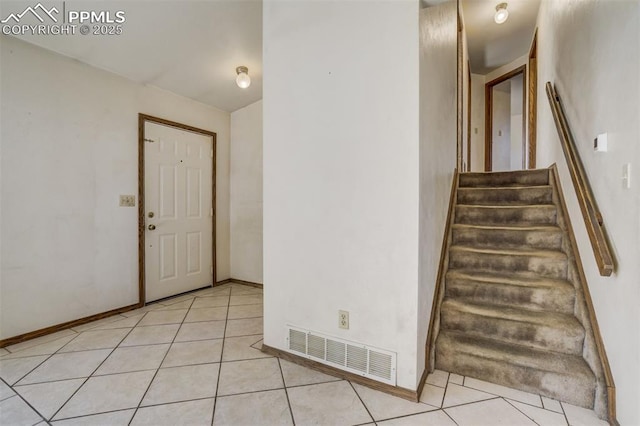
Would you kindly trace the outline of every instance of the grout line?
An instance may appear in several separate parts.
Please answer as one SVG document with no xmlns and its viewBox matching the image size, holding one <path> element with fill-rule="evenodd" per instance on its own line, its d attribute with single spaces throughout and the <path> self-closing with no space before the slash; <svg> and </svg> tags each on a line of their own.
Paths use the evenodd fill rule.
<svg viewBox="0 0 640 426">
<path fill-rule="evenodd" d="M 152 385 L 166 358 L 171 349 L 172 346 L 178 334 L 180 329 L 184 323 L 190 309 L 189 307 L 182 320 L 178 328 L 175 333 L 173 338 L 168 347 L 164 355 L 146 389 L 142 397 L 138 403 L 132 416 L 128 424 L 130 425 L 137 413 L 143 401 Z M 195 302 L 195 297 L 191 302 L 190 306 Z"/>
<path fill-rule="evenodd" d="M 346 380 L 345 380 L 350 386 L 353 390 L 354 392 L 357 396 L 361 403 L 364 407 L 371 419 L 375 424 L 376 422 L 376 420 L 371 413 L 369 409 L 351 382 L 352 381 Z"/>
<path fill-rule="evenodd" d="M 520 401 L 515 401 L 509 400 L 503 397 L 502 399 L 508 404 L 519 412 L 534 423 L 539 426 L 541 425 L 532 418 L 522 411 L 516 406 L 511 402 L 518 402 Z"/>
<path fill-rule="evenodd" d="M 33 410 L 33 412 L 41 418 L 41 419 L 42 420 L 34 424 L 38 424 L 42 422 L 41 421 L 43 421 L 48 423 L 47 419 L 37 410 L 23 397 L 18 393 L 17 392 L 12 396 L 1 401 L 3 402 L 7 401 L 15 397 L 22 400 L 25 404 Z"/>
<path fill-rule="evenodd" d="M 217 401 L 219 389 L 222 366 L 223 362 L 222 363 L 224 353 L 227 327 L 231 295 L 231 290 L 229 293 L 229 299 L 227 303 L 225 321 L 223 334 L 223 338 L 222 348 L 220 354 L 220 360 L 214 398 L 214 405 L 212 414 L 211 425 L 213 426 L 215 416 L 215 412 L 217 407 Z"/>
<path fill-rule="evenodd" d="M 293 423 L 293 426 L 296 424 L 288 393 L 287 386 L 284 376 L 281 363 L 279 358 L 276 358 L 278 363 L 279 368 L 280 370 L 286 398 L 290 413 L 291 418 Z"/>
<path fill-rule="evenodd" d="M 566 413 L 564 406 L 562 402 L 558 401 L 561 407 L 562 413 L 565 419 L 567 425 L 571 425 L 571 424 Z"/>
<path fill-rule="evenodd" d="M 276 391 L 285 389 L 283 388 L 285 387 L 279 387 L 275 388 L 272 388 L 256 390 L 244 392 L 235 393 L 222 395 L 219 395 L 215 398 L 222 398 L 233 397 L 243 395 L 257 394 L 259 393 Z"/>
<path fill-rule="evenodd" d="M 441 410 L 455 425 L 459 425 L 458 424 L 453 418 L 447 411 L 444 410 L 446 409 L 441 409 Z"/>
<path fill-rule="evenodd" d="M 133 330 L 133 328 L 127 333 L 124 335 L 120 341 L 103 360 L 99 364 L 89 375 L 83 382 L 66 400 L 54 413 L 50 418 L 52 420 L 62 409 L 78 392 L 87 382 L 93 375 L 104 363 L 113 353 L 118 347 L 127 337 Z M 138 322 L 144 318 L 143 315 Z M 72 341 L 76 339 L 72 339 Z"/>
<path fill-rule="evenodd" d="M 53 421 L 54 424 L 57 424 L 59 422 L 75 419 L 79 419 L 98 415 L 108 414 L 126 411 L 133 410 L 133 408 L 125 408 L 123 409 L 111 410 L 98 413 L 86 414 L 70 417 L 63 419 Z M 47 421 L 48 424 L 51 424 L 51 421 Z"/>
</svg>

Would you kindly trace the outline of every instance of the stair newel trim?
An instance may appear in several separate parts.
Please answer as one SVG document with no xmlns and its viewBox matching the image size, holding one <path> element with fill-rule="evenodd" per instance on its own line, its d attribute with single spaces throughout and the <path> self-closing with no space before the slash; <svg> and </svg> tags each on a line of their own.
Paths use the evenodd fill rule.
<svg viewBox="0 0 640 426">
<path fill-rule="evenodd" d="M 589 346 L 586 338 L 583 355 L 586 360 L 594 358 L 594 363 L 589 363 L 598 379 L 598 388 L 602 387 L 601 380 L 603 380 L 605 389 L 596 389 L 606 401 L 599 401 L 597 394 L 594 409 L 598 412 L 597 404 L 602 403 L 606 404 L 606 410 L 609 423 L 613 425 L 618 425 L 616 418 L 616 400 L 615 385 L 600 331 L 583 267 L 573 229 L 566 205 L 560 181 L 557 165 L 553 164 L 550 168 L 550 183 L 553 189 L 554 202 L 558 209 L 558 224 L 563 230 L 568 239 L 563 245 L 563 249 L 569 257 L 569 281 L 573 283 L 576 289 L 576 296 L 581 295 L 582 299 L 576 298 L 575 314 L 582 322 L 586 332 L 592 336 L 595 353 L 590 354 L 589 351 L 594 349 Z M 578 303 L 584 304 L 584 309 L 580 309 Z"/>
<path fill-rule="evenodd" d="M 445 281 L 449 260 L 449 250 L 452 240 L 452 226 L 455 220 L 455 208 L 459 183 L 459 170 L 456 168 L 453 175 L 450 198 L 444 232 L 440 259 L 436 281 L 426 344 L 426 368 L 428 372 L 433 372 L 435 368 L 435 343 L 440 326 L 440 308 L 444 297 Z"/>
<path fill-rule="evenodd" d="M 566 160 L 589 236 L 598 268 L 601 276 L 610 276 L 614 268 L 614 260 L 607 240 L 602 216 L 599 210 L 576 146 L 562 104 L 554 86 L 550 82 L 546 82 L 546 90 L 552 113 Z"/>
</svg>

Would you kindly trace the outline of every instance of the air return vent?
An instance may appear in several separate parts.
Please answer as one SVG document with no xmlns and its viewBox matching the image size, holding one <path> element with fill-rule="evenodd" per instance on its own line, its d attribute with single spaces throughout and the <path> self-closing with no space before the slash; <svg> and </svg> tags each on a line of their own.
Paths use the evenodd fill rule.
<svg viewBox="0 0 640 426">
<path fill-rule="evenodd" d="M 392 385 L 396 385 L 396 353 L 371 347 L 291 326 L 287 326 L 287 347 L 289 351 L 298 355 L 353 373 Z"/>
</svg>

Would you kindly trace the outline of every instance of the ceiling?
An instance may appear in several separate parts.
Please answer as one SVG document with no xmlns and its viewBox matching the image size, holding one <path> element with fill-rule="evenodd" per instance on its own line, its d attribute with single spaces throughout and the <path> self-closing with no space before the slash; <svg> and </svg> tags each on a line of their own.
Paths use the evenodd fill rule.
<svg viewBox="0 0 640 426">
<path fill-rule="evenodd" d="M 528 53 L 535 29 L 540 0 L 461 0 L 462 7 L 469 51 L 470 66 L 473 73 L 484 75 Z M 495 6 L 502 1 L 506 1 L 508 5 L 509 17 L 505 23 L 499 25 L 494 22 Z"/>
<path fill-rule="evenodd" d="M 78 1 L 68 0 L 65 5 L 68 10 L 93 10 L 124 11 L 126 18 L 120 35 L 20 36 L 23 40 L 128 78 L 139 83 L 156 86 L 229 112 L 237 110 L 262 98 L 262 0 L 174 0 Z M 247 65 L 252 82 L 248 89 L 241 89 L 235 84 L 236 66 Z M 20 12 L 32 2 L 2 0 L 1 14 L 3 18 L 10 12 Z M 57 5 L 62 10 L 62 1 L 45 1 L 45 6 Z"/>
</svg>

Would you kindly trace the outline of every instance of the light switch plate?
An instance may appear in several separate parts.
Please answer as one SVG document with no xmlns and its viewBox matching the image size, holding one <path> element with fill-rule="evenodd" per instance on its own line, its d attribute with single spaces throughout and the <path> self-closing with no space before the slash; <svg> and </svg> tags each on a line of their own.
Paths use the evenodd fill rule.
<svg viewBox="0 0 640 426">
<path fill-rule="evenodd" d="M 122 207 L 135 207 L 136 199 L 135 195 L 120 195 L 119 204 Z"/>
</svg>

